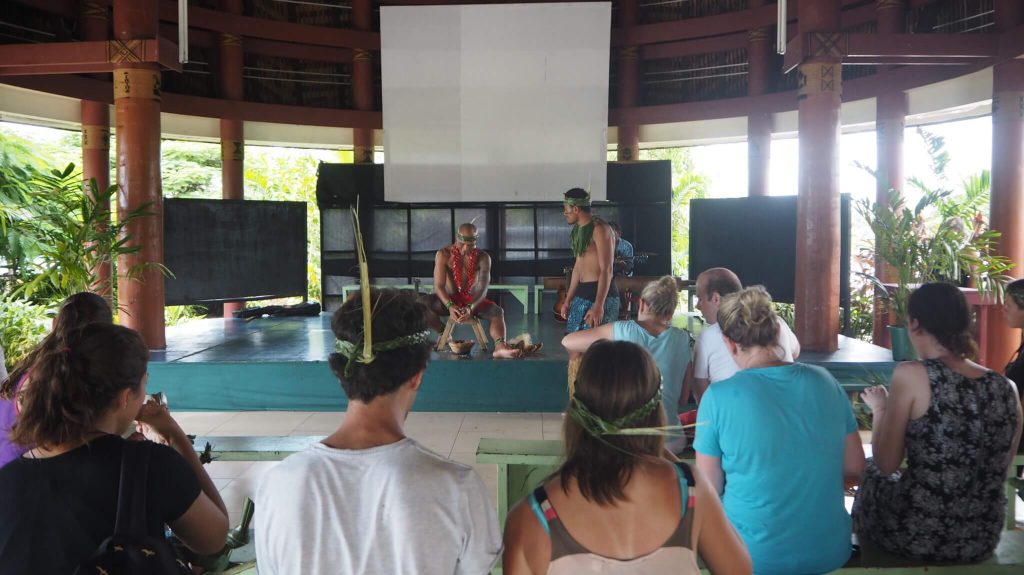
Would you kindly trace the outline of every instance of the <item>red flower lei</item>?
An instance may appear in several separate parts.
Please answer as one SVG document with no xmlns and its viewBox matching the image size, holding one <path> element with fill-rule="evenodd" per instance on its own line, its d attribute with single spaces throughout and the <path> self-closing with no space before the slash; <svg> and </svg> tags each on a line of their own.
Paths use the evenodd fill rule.
<svg viewBox="0 0 1024 575">
<path fill-rule="evenodd" d="M 462 254 L 457 246 L 451 246 L 450 251 L 449 264 L 452 270 L 456 293 L 451 295 L 457 305 L 467 305 L 472 302 L 471 290 L 476 278 L 479 249 L 473 248 L 468 255 L 468 264 L 465 268 L 469 278 L 462 278 Z"/>
</svg>

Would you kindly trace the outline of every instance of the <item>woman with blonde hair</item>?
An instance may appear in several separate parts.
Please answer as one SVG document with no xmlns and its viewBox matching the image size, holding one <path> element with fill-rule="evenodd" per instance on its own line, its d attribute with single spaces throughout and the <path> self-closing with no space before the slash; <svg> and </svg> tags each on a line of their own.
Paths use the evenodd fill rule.
<svg viewBox="0 0 1024 575">
<path fill-rule="evenodd" d="M 830 572 L 844 565 L 851 553 L 851 520 L 845 508 L 843 486 L 857 483 L 864 465 L 863 449 L 850 403 L 835 379 L 821 367 L 782 361 L 776 351 L 780 330 L 769 293 L 759 285 L 731 294 L 723 299 L 718 315 L 724 341 L 741 371 L 711 386 L 704 393 L 698 411 L 695 443 L 698 467 L 723 497 L 724 511 L 745 542 L 758 575 L 805 575 Z"/>
<path fill-rule="evenodd" d="M 505 529 L 504 571 L 507 575 L 601 573 L 607 575 L 698 575 L 697 553 L 711 573 L 732 575 L 751 574 L 750 562 L 743 544 L 724 516 L 718 497 L 702 474 L 684 463 L 664 458 L 665 415 L 661 407 L 659 372 L 649 353 L 629 342 L 599 341 L 585 352 L 563 426 L 567 458 L 561 468 L 510 512 Z"/>
<path fill-rule="evenodd" d="M 617 321 L 588 330 L 567 334 L 561 343 L 568 351 L 582 353 L 598 340 L 628 341 L 641 346 L 651 354 L 660 372 L 662 401 L 669 423 L 675 425 L 678 421 L 679 402 L 684 398 L 683 380 L 691 358 L 692 338 L 687 331 L 670 326 L 678 301 L 678 289 L 675 279 L 669 275 L 646 285 L 641 294 L 637 320 Z M 672 450 L 679 453 L 685 446 L 685 438 L 680 441 L 670 442 Z"/>
</svg>

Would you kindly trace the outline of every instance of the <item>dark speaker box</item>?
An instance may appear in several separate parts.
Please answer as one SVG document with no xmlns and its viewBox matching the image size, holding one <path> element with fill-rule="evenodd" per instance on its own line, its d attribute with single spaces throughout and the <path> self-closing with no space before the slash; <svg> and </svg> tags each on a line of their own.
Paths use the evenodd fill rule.
<svg viewBox="0 0 1024 575">
<path fill-rule="evenodd" d="M 358 197 L 361 204 L 369 208 L 376 202 L 383 202 L 383 164 L 350 164 L 320 163 L 318 169 L 317 186 L 316 190 L 318 206 L 322 209 L 337 208 L 347 208 L 355 204 Z"/>
</svg>

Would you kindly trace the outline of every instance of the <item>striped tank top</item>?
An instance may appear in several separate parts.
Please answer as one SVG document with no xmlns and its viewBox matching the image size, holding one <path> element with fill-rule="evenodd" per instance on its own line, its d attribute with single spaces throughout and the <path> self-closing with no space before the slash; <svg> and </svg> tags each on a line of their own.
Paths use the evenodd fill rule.
<svg viewBox="0 0 1024 575">
<path fill-rule="evenodd" d="M 547 575 L 591 574 L 610 575 L 699 575 L 700 571 L 692 544 L 693 513 L 696 499 L 694 490 L 695 482 L 690 468 L 684 463 L 677 463 L 675 467 L 679 485 L 681 505 L 679 522 L 674 532 L 661 547 L 646 555 L 626 560 L 604 557 L 588 550 L 575 540 L 560 521 L 556 511 L 551 504 L 543 486 L 538 487 L 529 497 L 531 508 L 551 540 L 551 557 Z"/>
</svg>

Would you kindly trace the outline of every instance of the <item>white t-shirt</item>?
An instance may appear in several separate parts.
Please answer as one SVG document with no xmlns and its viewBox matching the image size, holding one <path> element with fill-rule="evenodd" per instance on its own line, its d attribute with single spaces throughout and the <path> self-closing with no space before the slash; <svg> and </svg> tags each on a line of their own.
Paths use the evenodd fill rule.
<svg viewBox="0 0 1024 575">
<path fill-rule="evenodd" d="M 290 456 L 265 474 L 256 492 L 255 505 L 258 512 L 256 535 L 257 559 L 261 575 L 311 575 L 336 574 L 481 575 L 489 572 L 501 552 L 502 540 L 494 506 L 480 477 L 471 467 L 453 462 L 407 438 L 393 444 L 362 450 L 339 450 L 317 443 L 307 450 Z"/>
<path fill-rule="evenodd" d="M 705 328 L 697 338 L 694 351 L 694 377 L 700 379 L 707 379 L 712 383 L 726 379 L 738 372 L 739 368 L 732 357 L 723 339 L 720 325 L 716 323 Z M 777 350 L 780 360 L 790 362 L 794 361 L 794 353 L 798 348 L 798 340 L 786 322 L 777 319 L 779 326 L 779 345 Z"/>
</svg>

